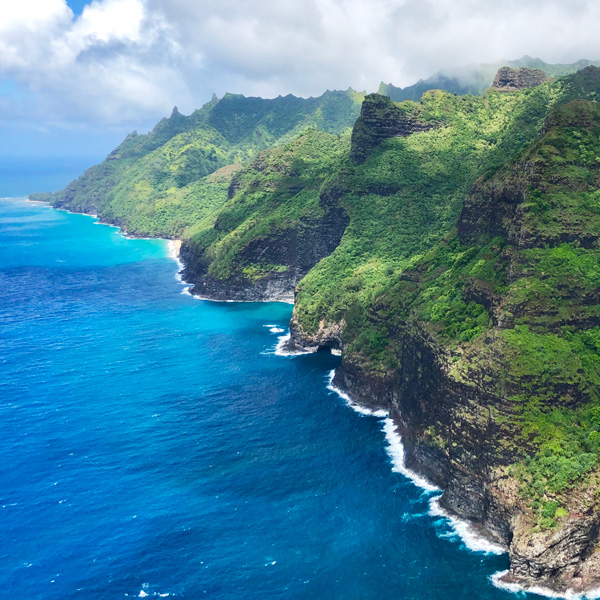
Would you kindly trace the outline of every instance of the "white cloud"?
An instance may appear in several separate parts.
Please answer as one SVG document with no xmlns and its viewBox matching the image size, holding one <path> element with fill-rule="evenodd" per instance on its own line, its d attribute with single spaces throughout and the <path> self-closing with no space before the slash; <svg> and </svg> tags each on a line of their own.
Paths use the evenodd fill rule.
<svg viewBox="0 0 600 600">
<path fill-rule="evenodd" d="M 26 119 L 112 123 L 148 122 L 168 112 L 175 103 L 187 112 L 202 104 L 213 92 L 231 91 L 268 96 L 283 94 L 318 95 L 327 88 L 376 89 L 380 80 L 406 85 L 437 70 L 474 62 L 488 62 L 530 54 L 551 61 L 571 61 L 580 58 L 600 58 L 596 24 L 600 21 L 600 4 L 593 0 L 503 0 L 218 0 L 93 0 L 76 19 L 64 0 L 5 0 L 0 22 L 0 79 L 17 81 L 18 91 L 0 97 L 4 119 Z"/>
</svg>

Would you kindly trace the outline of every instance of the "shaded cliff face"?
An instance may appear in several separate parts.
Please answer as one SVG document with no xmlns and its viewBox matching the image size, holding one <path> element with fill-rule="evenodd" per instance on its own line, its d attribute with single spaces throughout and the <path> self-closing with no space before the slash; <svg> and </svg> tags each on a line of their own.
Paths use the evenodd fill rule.
<svg viewBox="0 0 600 600">
<path fill-rule="evenodd" d="M 183 277 L 194 285 L 192 292 L 201 296 L 216 299 L 293 301 L 295 287 L 314 265 L 333 252 L 338 245 L 349 221 L 348 213 L 338 204 L 339 196 L 331 186 L 323 186 L 333 170 L 339 169 L 340 160 L 347 151 L 349 137 L 341 138 L 312 130 L 283 147 L 260 154 L 249 167 L 236 173 L 229 186 L 227 204 L 217 213 L 191 229 L 182 246 L 182 257 L 186 265 Z"/>
<path fill-rule="evenodd" d="M 436 126 L 436 123 L 421 121 L 421 110 L 419 104 L 407 102 L 400 105 L 393 102 L 387 97 L 377 94 L 370 94 L 363 102 L 360 115 L 353 128 L 350 158 L 353 163 L 362 163 L 371 155 L 381 142 L 389 138 L 398 137 L 406 137 L 413 133 L 420 131 L 426 131 Z"/>
<path fill-rule="evenodd" d="M 322 259 L 331 254 L 338 245 L 349 221 L 348 215 L 343 208 L 335 205 L 327 205 L 320 197 L 320 206 L 324 209 L 320 218 L 301 217 L 299 221 L 278 232 L 250 240 L 237 254 L 237 267 L 233 276 L 223 279 L 210 274 L 210 266 L 206 264 L 205 253 L 199 252 L 193 241 L 187 240 L 182 244 L 181 257 L 186 266 L 183 273 L 184 279 L 193 285 L 192 293 L 207 298 L 218 300 L 261 301 L 276 301 L 293 302 L 295 289 L 300 280 Z"/>
<path fill-rule="evenodd" d="M 385 341 L 385 352 L 396 359 L 386 369 L 371 364 L 361 352 L 347 353 L 337 381 L 359 400 L 386 405 L 395 417 L 407 448 L 407 462 L 444 488 L 443 505 L 460 516 L 480 524 L 510 549 L 511 569 L 506 579 L 524 584 L 581 591 L 600 584 L 600 468 L 600 285 L 600 204 L 596 199 L 600 194 L 600 104 L 579 99 L 552 111 L 539 138 L 529 149 L 490 176 L 481 178 L 467 195 L 456 230 L 401 275 L 371 306 L 368 317 Z"/>
</svg>

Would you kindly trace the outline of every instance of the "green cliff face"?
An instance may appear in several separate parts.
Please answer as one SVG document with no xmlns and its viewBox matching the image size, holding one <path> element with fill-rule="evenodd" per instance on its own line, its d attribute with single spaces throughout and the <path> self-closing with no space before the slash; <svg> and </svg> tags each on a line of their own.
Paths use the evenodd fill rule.
<svg viewBox="0 0 600 600">
<path fill-rule="evenodd" d="M 185 279 L 195 284 L 194 292 L 209 297 L 223 299 L 263 300 L 268 299 L 292 300 L 295 286 L 317 262 L 332 253 L 339 243 L 348 221 L 346 212 L 320 191 L 324 183 L 339 170 L 348 153 L 349 135 L 338 136 L 311 128 L 290 143 L 261 153 L 245 168 L 237 172 L 231 180 L 228 192 L 229 198 L 218 211 L 187 230 L 182 252 L 186 264 Z"/>
<path fill-rule="evenodd" d="M 446 488 L 442 503 L 457 514 L 480 523 L 511 548 L 511 581 L 542 584 L 558 589 L 584 590 L 600 582 L 600 394 L 600 202 L 600 138 L 599 69 L 589 69 L 563 82 L 539 135 L 521 151 L 476 179 L 463 202 L 456 226 L 403 270 L 399 277 L 390 273 L 386 287 L 373 295 L 362 318 L 346 312 L 343 334 L 344 364 L 339 383 L 361 396 L 361 381 L 369 381 L 368 394 L 391 408 L 403 430 L 410 463 Z M 301 304 L 297 305 L 297 318 L 301 324 Z"/>
<path fill-rule="evenodd" d="M 102 220 L 121 225 L 131 234 L 180 237 L 188 226 L 195 224 L 226 201 L 230 169 L 212 178 L 214 172 L 229 165 L 246 163 L 260 151 L 290 141 L 310 126 L 331 134 L 348 134 L 358 115 L 364 94 L 350 90 L 343 92 L 328 92 L 318 98 L 301 99 L 290 95 L 270 100 L 228 94 L 220 100 L 214 100 L 187 117 L 174 110 L 170 118 L 162 120 L 148 135 L 132 134 L 99 165 L 93 167 L 62 191 L 51 195 L 35 195 L 39 199 L 48 200 L 56 207 L 99 215 Z"/>
</svg>

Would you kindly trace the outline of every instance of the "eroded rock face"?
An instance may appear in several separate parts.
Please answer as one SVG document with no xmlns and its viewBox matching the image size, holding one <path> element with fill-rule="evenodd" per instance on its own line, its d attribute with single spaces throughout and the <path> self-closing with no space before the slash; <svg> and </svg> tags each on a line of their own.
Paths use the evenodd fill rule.
<svg viewBox="0 0 600 600">
<path fill-rule="evenodd" d="M 416 132 L 429 130 L 437 125 L 421 120 L 419 110 L 416 104 L 398 105 L 385 96 L 377 94 L 369 94 L 362 105 L 360 116 L 353 128 L 350 158 L 355 163 L 362 163 L 383 140 L 394 137 L 405 137 Z"/>
<path fill-rule="evenodd" d="M 251 262 L 261 262 L 265 264 L 288 265 L 287 271 L 273 272 L 254 280 L 245 277 L 243 271 L 238 271 L 232 278 L 225 280 L 218 279 L 210 275 L 205 263 L 192 243 L 184 242 L 181 249 L 181 258 L 185 265 L 183 276 L 185 280 L 193 284 L 192 294 L 216 300 L 257 301 L 276 301 L 293 302 L 296 285 L 321 259 L 331 254 L 338 245 L 349 221 L 346 211 L 337 205 L 334 199 L 324 196 L 321 200 L 321 204 L 326 210 L 324 216 L 317 220 L 304 220 L 296 227 L 277 232 L 270 235 L 252 240 L 239 255 L 243 261 L 246 257 Z"/>
<path fill-rule="evenodd" d="M 542 70 L 523 67 L 516 69 L 508 67 L 503 67 L 498 70 L 491 87 L 501 91 L 513 91 L 522 89 L 535 87 L 544 82 L 547 78 L 546 74 Z"/>
<path fill-rule="evenodd" d="M 321 349 L 341 350 L 342 346 L 342 336 L 345 325 L 344 321 L 337 323 L 327 324 L 323 321 L 320 322 L 318 330 L 314 333 L 310 334 L 306 333 L 296 318 L 294 316 L 290 323 L 290 330 L 291 336 L 288 344 L 289 350 L 300 350 L 310 352 L 315 352 Z"/>
<path fill-rule="evenodd" d="M 544 532 L 532 533 L 525 519 L 516 517 L 514 540 L 510 547 L 511 563 L 511 571 L 506 577 L 506 581 L 527 584 L 533 581 L 554 581 L 559 573 L 561 584 L 559 590 L 570 589 L 576 592 L 582 592 L 598 585 L 600 578 L 600 556 L 598 540 L 600 521 L 592 508 L 587 514 L 577 515 L 557 531 L 552 533 Z"/>
</svg>

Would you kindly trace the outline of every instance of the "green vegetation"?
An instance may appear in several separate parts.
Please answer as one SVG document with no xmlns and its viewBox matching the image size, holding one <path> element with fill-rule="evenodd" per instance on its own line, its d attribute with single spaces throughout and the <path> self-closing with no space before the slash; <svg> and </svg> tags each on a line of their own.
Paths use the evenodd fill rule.
<svg viewBox="0 0 600 600">
<path fill-rule="evenodd" d="M 364 94 L 348 90 L 344 92 L 328 92 L 318 98 L 301 99 L 290 95 L 270 100 L 228 94 L 220 100 L 213 100 L 186 118 L 175 109 L 169 119 L 164 119 L 147 135 L 132 134 L 99 165 L 92 168 L 61 192 L 49 195 L 36 195 L 37 199 L 49 200 L 54 206 L 67 208 L 71 210 L 98 214 L 104 220 L 122 225 L 132 234 L 180 238 L 189 226 L 196 224 L 226 201 L 229 178 L 212 178 L 211 174 L 226 166 L 238 163 L 246 164 L 260 151 L 292 140 L 308 128 L 316 128 L 331 134 L 348 134 L 357 117 Z"/>
<path fill-rule="evenodd" d="M 461 208 L 463 199 L 475 179 L 487 170 L 494 168 L 523 148 L 538 132 L 550 107 L 558 100 L 562 91 L 561 84 L 546 84 L 517 94 L 504 94 L 492 91 L 481 97 L 459 97 L 439 91 L 426 93 L 420 104 L 420 120 L 436 124 L 436 128 L 404 137 L 396 137 L 383 141 L 362 165 L 347 165 L 338 176 L 338 187 L 348 190 L 341 201 L 351 219 L 341 244 L 332 255 L 319 263 L 299 285 L 296 315 L 306 331 L 315 331 L 322 319 L 335 322 L 347 318 L 349 307 L 359 321 L 354 325 L 348 321 L 347 340 L 351 344 L 354 331 L 364 331 L 370 324 L 365 314 L 360 318 L 358 307 L 367 307 L 409 266 L 453 228 Z"/>
<path fill-rule="evenodd" d="M 271 273 L 281 273 L 290 266 L 274 262 L 288 257 L 279 255 L 285 245 L 275 239 L 270 245 L 268 241 L 274 238 L 288 239 L 305 235 L 307 231 L 318 226 L 326 210 L 319 201 L 319 192 L 324 181 L 340 169 L 340 163 L 349 150 L 349 135 L 341 136 L 326 133 L 313 128 L 285 145 L 259 154 L 249 166 L 235 175 L 232 185 L 238 192 L 233 198 L 223 204 L 217 213 L 209 215 L 188 230 L 187 236 L 194 246 L 201 261 L 207 266 L 209 276 L 224 280 L 241 273 L 244 278 L 254 281 Z M 269 245 L 273 248 L 267 253 L 258 251 L 260 261 L 251 249 L 257 245 Z"/>
<path fill-rule="evenodd" d="M 419 325 L 453 356 L 451 376 L 464 381 L 483 380 L 496 395 L 510 400 L 512 408 L 501 424 L 518 435 L 507 447 L 518 462 L 514 472 L 521 478 L 523 496 L 531 503 L 539 528 L 550 528 L 565 511 L 565 495 L 598 468 L 600 455 L 600 257 L 598 220 L 600 207 L 595 200 L 600 184 L 596 159 L 600 152 L 600 103 L 578 100 L 556 108 L 547 119 L 545 134 L 518 157 L 479 181 L 468 196 L 458 223 L 459 235 L 450 234 L 411 266 L 373 302 L 367 321 L 386 324 L 388 353 L 401 357 L 402 332 Z"/>
<path fill-rule="evenodd" d="M 565 516 L 569 513 L 561 504 L 564 494 L 573 488 L 597 468 L 600 460 L 600 403 L 594 403 L 577 409 L 556 409 L 545 412 L 539 409 L 525 414 L 523 434 L 532 436 L 538 449 L 532 457 L 528 457 L 517 465 L 516 473 L 521 480 L 521 494 L 530 502 L 536 516 L 537 524 L 542 528 L 554 527 L 561 516 Z"/>
</svg>

